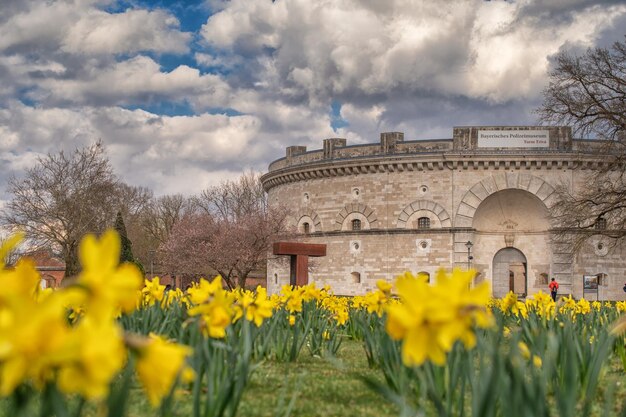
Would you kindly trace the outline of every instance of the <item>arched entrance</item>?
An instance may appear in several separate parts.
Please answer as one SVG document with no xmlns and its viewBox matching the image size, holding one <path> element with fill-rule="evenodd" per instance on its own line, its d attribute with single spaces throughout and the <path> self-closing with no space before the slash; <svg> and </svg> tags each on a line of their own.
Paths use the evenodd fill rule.
<svg viewBox="0 0 626 417">
<path fill-rule="evenodd" d="M 496 253 L 493 259 L 493 293 L 494 297 L 504 297 L 510 290 L 519 296 L 525 296 L 527 293 L 527 260 L 524 254 L 519 250 L 513 247 L 509 247 L 500 250 Z"/>
</svg>

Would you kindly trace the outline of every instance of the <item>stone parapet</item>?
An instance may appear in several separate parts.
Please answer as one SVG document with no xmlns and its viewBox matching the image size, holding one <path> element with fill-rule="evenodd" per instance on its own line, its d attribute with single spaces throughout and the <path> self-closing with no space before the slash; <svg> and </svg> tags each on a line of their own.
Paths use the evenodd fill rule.
<svg viewBox="0 0 626 417">
<path fill-rule="evenodd" d="M 331 160 L 354 159 L 383 157 L 399 157 L 403 156 L 426 157 L 434 155 L 454 158 L 455 155 L 518 155 L 523 157 L 562 154 L 611 153 L 610 142 L 598 140 L 573 139 L 571 127 L 517 126 L 478 126 L 474 127 L 454 127 L 452 139 L 420 140 L 405 141 L 403 132 L 382 132 L 378 144 L 370 144 L 348 145 L 347 140 L 343 138 L 335 138 L 323 139 L 323 149 L 308 151 L 305 146 L 289 146 L 286 150 L 286 157 L 273 161 L 269 167 L 269 172 L 279 171 L 289 167 L 304 166 Z M 507 133 L 512 136 L 547 132 L 547 141 L 544 147 L 491 147 L 479 146 L 479 132 L 498 132 Z"/>
</svg>

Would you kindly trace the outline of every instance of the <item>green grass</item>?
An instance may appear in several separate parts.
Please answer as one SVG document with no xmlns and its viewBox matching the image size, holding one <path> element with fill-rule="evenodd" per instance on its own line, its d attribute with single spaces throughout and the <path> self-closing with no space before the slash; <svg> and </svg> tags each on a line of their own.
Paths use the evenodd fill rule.
<svg viewBox="0 0 626 417">
<path fill-rule="evenodd" d="M 237 413 L 238 417 L 278 417 L 291 416 L 306 417 L 329 416 L 362 417 L 397 416 L 399 410 L 366 386 L 363 377 L 382 379 L 381 373 L 368 367 L 361 342 L 345 340 L 336 358 L 311 357 L 307 352 L 303 352 L 296 363 L 279 363 L 271 361 L 264 361 L 257 366 L 248 383 Z M 190 393 L 179 390 L 174 408 L 174 416 L 187 416 L 191 414 Z M 130 408 L 129 417 L 146 417 L 151 415 L 148 408 L 135 403 Z M 138 394 L 137 399 L 142 403 L 146 403 Z"/>
<path fill-rule="evenodd" d="M 380 373 L 368 368 L 361 342 L 344 341 L 336 359 L 313 357 L 306 354 L 301 355 L 297 363 L 276 363 L 268 362 L 262 363 L 253 375 L 241 403 L 238 416 L 242 417 L 263 416 L 285 416 L 289 410 L 291 416 L 364 416 L 391 416 L 398 415 L 398 410 L 366 386 L 362 376 L 381 378 Z"/>
</svg>

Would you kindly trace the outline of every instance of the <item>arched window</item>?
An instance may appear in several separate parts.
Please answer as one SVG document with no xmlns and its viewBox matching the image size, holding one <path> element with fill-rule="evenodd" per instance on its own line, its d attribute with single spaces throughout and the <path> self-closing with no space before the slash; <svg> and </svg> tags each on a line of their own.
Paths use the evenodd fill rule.
<svg viewBox="0 0 626 417">
<path fill-rule="evenodd" d="M 607 228 L 607 224 L 606 219 L 602 217 L 598 217 L 595 223 L 595 229 L 598 230 L 604 230 Z"/>
<path fill-rule="evenodd" d="M 606 286 L 608 283 L 608 275 L 604 273 L 598 273 L 597 276 L 597 281 L 598 285 L 602 285 Z"/>
<path fill-rule="evenodd" d="M 357 219 L 353 219 L 351 225 L 353 230 L 358 231 L 356 230 L 361 230 L 361 220 Z"/>
<path fill-rule="evenodd" d="M 417 228 L 420 229 L 429 229 L 430 227 L 430 218 L 428 217 L 419 217 L 417 223 Z"/>
<path fill-rule="evenodd" d="M 419 273 L 418 271 L 418 276 L 425 276 L 427 278 L 426 282 L 429 283 L 430 283 L 430 273 L 424 271 L 420 271 Z"/>
<path fill-rule="evenodd" d="M 310 232 L 310 224 L 308 222 L 304 222 L 302 225 L 303 233 L 305 234 L 309 234 Z"/>
<path fill-rule="evenodd" d="M 361 274 L 358 272 L 352 272 L 351 274 L 351 278 L 353 283 L 360 283 L 361 281 Z"/>
</svg>

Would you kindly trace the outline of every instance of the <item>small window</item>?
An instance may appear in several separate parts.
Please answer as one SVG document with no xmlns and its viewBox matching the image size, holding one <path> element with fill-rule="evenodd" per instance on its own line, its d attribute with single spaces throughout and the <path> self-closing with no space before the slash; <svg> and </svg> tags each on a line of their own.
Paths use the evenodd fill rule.
<svg viewBox="0 0 626 417">
<path fill-rule="evenodd" d="M 426 217 L 420 217 L 417 222 L 417 228 L 420 229 L 429 229 L 430 227 L 430 218 Z"/>
<path fill-rule="evenodd" d="M 358 231 L 356 230 L 361 230 L 361 220 L 357 219 L 353 219 L 351 224 L 352 226 L 352 230 Z"/>
<path fill-rule="evenodd" d="M 607 285 L 608 283 L 608 278 L 607 274 L 603 273 L 598 273 L 597 276 L 597 281 L 598 285 Z"/>
<path fill-rule="evenodd" d="M 351 274 L 351 278 L 353 283 L 361 283 L 361 274 L 358 272 L 352 272 Z"/>
<path fill-rule="evenodd" d="M 418 276 L 425 276 L 426 278 L 426 282 L 429 283 L 430 283 L 430 273 L 423 271 L 419 272 L 418 271 Z"/>
<path fill-rule="evenodd" d="M 600 217 L 596 220 L 595 225 L 595 229 L 598 230 L 605 230 L 607 227 L 607 223 L 605 218 L 601 217 Z"/>
<path fill-rule="evenodd" d="M 305 234 L 309 234 L 310 232 L 310 224 L 308 222 L 304 222 L 302 226 L 303 232 Z"/>
<path fill-rule="evenodd" d="M 274 275 L 274 284 L 277 284 L 278 282 L 278 276 L 276 272 Z"/>
</svg>

